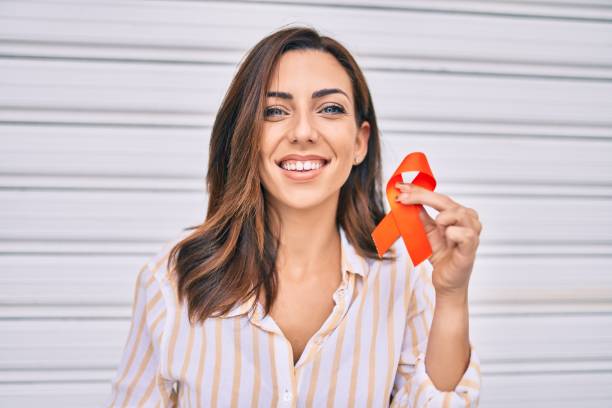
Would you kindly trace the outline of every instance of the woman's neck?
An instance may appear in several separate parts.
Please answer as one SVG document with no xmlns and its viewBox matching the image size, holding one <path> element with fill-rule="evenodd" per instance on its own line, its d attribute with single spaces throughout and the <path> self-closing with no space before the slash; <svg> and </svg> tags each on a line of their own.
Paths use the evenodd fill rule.
<svg viewBox="0 0 612 408">
<path fill-rule="evenodd" d="M 340 263 L 340 236 L 336 224 L 336 215 L 338 200 L 337 196 L 327 200 L 316 207 L 307 209 L 300 209 L 284 207 L 276 207 L 276 213 L 281 219 L 279 251 L 277 261 L 277 267 L 280 278 L 295 281 L 301 281 L 306 279 L 321 277 L 316 275 L 329 273 L 329 268 L 322 268 L 321 264 Z"/>
</svg>

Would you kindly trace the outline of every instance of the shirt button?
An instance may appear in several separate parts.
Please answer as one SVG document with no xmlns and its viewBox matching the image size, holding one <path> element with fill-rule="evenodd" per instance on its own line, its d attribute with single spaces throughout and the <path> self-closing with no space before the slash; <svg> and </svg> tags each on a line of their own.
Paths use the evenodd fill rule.
<svg viewBox="0 0 612 408">
<path fill-rule="evenodd" d="M 292 393 L 287 390 L 286 389 L 283 395 L 283 399 L 285 402 L 289 402 L 291 401 L 293 397 Z"/>
</svg>

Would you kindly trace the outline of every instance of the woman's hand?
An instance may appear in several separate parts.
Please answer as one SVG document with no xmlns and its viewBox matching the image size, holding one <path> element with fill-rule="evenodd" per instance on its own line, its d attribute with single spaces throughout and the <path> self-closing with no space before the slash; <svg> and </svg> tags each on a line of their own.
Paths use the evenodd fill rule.
<svg viewBox="0 0 612 408">
<path fill-rule="evenodd" d="M 443 296 L 466 295 L 469 281 L 479 243 L 479 237 L 482 227 L 477 212 L 473 209 L 462 206 L 448 196 L 414 185 L 397 182 L 396 187 L 401 191 L 395 200 L 404 204 L 419 204 L 431 206 L 439 212 L 434 221 L 422 207 L 419 215 L 432 248 L 432 254 L 429 259 L 433 267 L 432 280 L 437 296 Z"/>
</svg>

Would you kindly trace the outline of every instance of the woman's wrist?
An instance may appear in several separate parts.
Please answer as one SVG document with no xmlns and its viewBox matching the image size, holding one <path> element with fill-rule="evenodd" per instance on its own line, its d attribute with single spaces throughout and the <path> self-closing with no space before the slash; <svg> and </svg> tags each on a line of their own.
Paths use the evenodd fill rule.
<svg viewBox="0 0 612 408">
<path fill-rule="evenodd" d="M 436 290 L 436 307 L 440 306 L 440 307 L 453 309 L 457 308 L 461 308 L 465 307 L 467 310 L 468 302 L 468 291 L 467 287 L 465 288 L 461 288 L 450 290 Z"/>
</svg>

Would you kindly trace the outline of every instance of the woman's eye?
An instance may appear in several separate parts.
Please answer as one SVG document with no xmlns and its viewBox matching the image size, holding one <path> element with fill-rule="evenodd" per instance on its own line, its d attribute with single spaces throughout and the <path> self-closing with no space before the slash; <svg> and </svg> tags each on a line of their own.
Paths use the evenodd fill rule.
<svg viewBox="0 0 612 408">
<path fill-rule="evenodd" d="M 264 116 L 272 116 L 270 115 L 276 116 L 278 113 L 278 115 L 282 115 L 284 111 L 281 109 L 276 107 L 272 107 L 270 108 L 266 108 L 264 112 Z"/>
<path fill-rule="evenodd" d="M 324 113 L 336 114 L 347 113 L 342 106 L 336 105 L 328 105 L 320 111 Z M 280 108 L 276 107 L 270 107 L 265 109 L 264 114 L 265 117 L 274 116 L 282 116 L 286 114 L 286 112 Z"/>
<path fill-rule="evenodd" d="M 325 113 L 345 113 L 345 111 L 341 106 L 337 105 L 329 105 L 325 107 L 321 110 Z"/>
</svg>

